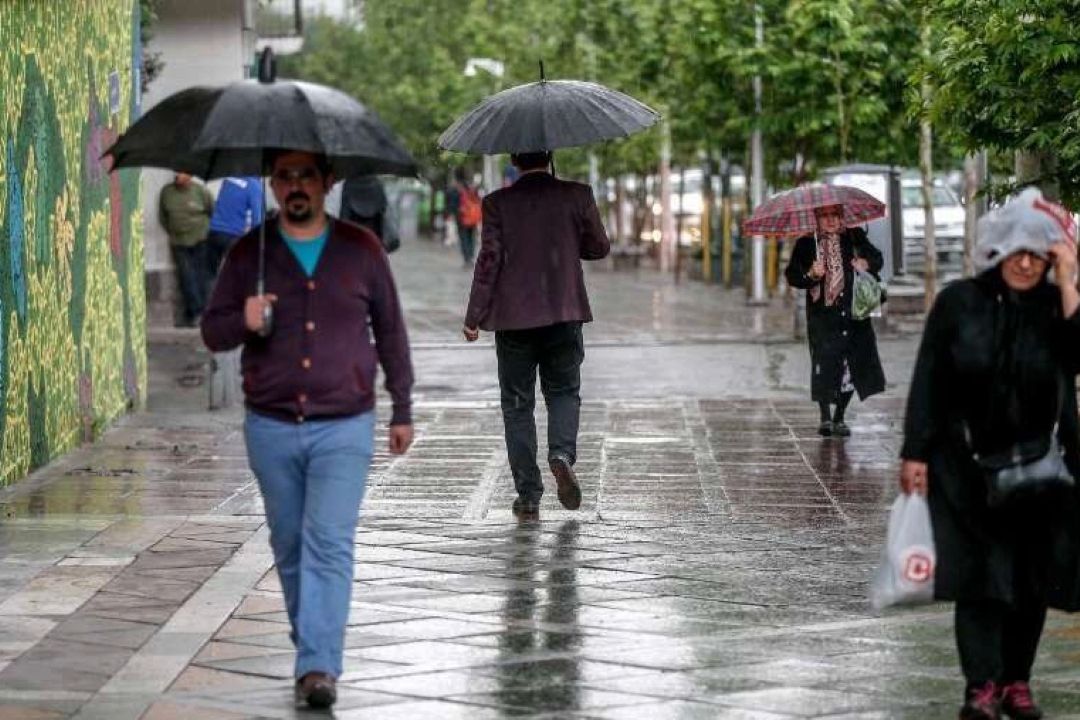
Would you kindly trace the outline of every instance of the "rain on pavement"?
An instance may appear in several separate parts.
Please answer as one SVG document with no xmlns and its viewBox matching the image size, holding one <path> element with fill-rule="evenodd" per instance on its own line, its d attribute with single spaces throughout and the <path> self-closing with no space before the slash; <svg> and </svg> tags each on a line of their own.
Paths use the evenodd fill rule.
<svg viewBox="0 0 1080 720">
<path fill-rule="evenodd" d="M 808 361 L 804 344 L 792 339 L 793 306 L 777 299 L 767 308 L 748 308 L 741 293 L 687 282 L 677 285 L 651 272 L 589 270 L 596 322 L 586 329 L 579 473 L 585 496 L 580 511 L 565 511 L 548 491 L 537 523 L 519 524 L 509 511 L 513 493 L 503 442 L 493 347 L 459 341 L 468 280 L 451 249 L 422 241 L 395 254 L 393 262 L 407 310 L 418 380 L 415 392 L 417 443 L 405 457 L 377 454 L 356 543 L 356 580 L 335 718 L 628 718 L 933 718 L 954 716 L 961 686 L 947 605 L 873 613 L 865 597 L 882 542 L 887 504 L 893 499 L 903 402 L 918 337 L 886 331 L 879 338 L 890 389 L 851 411 L 852 438 L 842 441 L 817 436 L 817 408 L 807 399 Z M 201 372 L 206 358 L 193 331 L 151 330 L 151 395 L 147 412 L 124 417 L 99 443 L 81 448 L 0 493 L 0 718 L 218 719 L 314 717 L 293 707 L 288 623 L 269 551 L 258 492 L 248 468 L 236 411 L 208 413 Z M 1037 664 L 1035 688 L 1050 718 L 1080 717 L 1080 621 L 1052 614 Z"/>
</svg>

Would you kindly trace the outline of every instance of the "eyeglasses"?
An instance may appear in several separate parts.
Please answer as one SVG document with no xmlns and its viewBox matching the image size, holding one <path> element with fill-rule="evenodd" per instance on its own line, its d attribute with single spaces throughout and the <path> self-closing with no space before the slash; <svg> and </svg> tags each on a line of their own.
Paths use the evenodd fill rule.
<svg viewBox="0 0 1080 720">
<path fill-rule="evenodd" d="M 1010 257 L 1014 257 L 1018 260 L 1026 259 L 1032 262 L 1039 261 L 1046 262 L 1050 261 L 1046 254 L 1025 249 L 1021 249 L 1013 253 Z"/>
<path fill-rule="evenodd" d="M 273 180 L 283 184 L 290 184 L 294 182 L 307 183 L 316 181 L 319 177 L 318 171 L 313 167 L 308 167 L 289 169 L 284 168 L 274 172 L 272 176 Z"/>
</svg>

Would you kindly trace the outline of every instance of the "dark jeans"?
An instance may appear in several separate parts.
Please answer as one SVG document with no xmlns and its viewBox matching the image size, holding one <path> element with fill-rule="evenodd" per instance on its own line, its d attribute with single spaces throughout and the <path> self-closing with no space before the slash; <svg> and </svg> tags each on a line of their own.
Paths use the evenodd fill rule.
<svg viewBox="0 0 1080 720">
<path fill-rule="evenodd" d="M 206 258 L 207 244 L 205 241 L 189 247 L 173 245 L 172 248 L 183 304 L 185 324 L 192 324 L 203 311 L 206 301 Z"/>
<path fill-rule="evenodd" d="M 502 409 L 508 457 L 518 496 L 538 500 L 543 492 L 541 472 L 537 464 L 537 439 L 534 415 L 536 378 L 538 369 L 543 393 L 548 411 L 548 457 L 561 456 L 575 463 L 580 410 L 580 369 L 584 356 L 583 340 L 581 323 L 564 323 L 534 329 L 499 331 L 495 333 Z"/>
<path fill-rule="evenodd" d="M 476 235 L 477 229 L 475 226 L 471 227 L 464 226 L 459 222 L 457 226 L 461 252 L 465 263 L 472 263 L 475 255 L 476 247 Z"/>
<path fill-rule="evenodd" d="M 1012 606 L 993 600 L 978 601 L 957 601 L 955 611 L 955 629 L 962 669 L 969 686 L 981 685 L 991 681 L 1003 684 L 1029 680 L 1047 612 L 1046 606 L 1036 601 L 1030 601 Z"/>
<path fill-rule="evenodd" d="M 217 231 L 210 231 L 207 238 L 206 267 L 207 293 L 211 289 L 227 252 L 238 239 L 238 237 Z"/>
</svg>

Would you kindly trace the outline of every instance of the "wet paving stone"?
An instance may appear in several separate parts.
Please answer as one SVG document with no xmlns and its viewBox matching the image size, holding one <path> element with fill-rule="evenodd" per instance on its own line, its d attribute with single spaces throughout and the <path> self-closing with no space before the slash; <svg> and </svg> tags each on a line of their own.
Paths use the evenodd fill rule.
<svg viewBox="0 0 1080 720">
<path fill-rule="evenodd" d="M 817 408 L 806 398 L 806 346 L 788 340 L 792 307 L 747 308 L 740 292 L 593 269 L 588 277 L 597 323 L 587 326 L 579 464 L 585 501 L 577 513 L 561 508 L 548 478 L 539 522 L 518 524 L 509 511 L 514 494 L 505 456 L 493 348 L 459 344 L 460 311 L 468 277 L 437 247 L 418 244 L 393 256 L 415 348 L 417 443 L 406 457 L 390 457 L 381 427 L 356 543 L 356 572 L 337 718 L 505 720 L 876 718 L 898 720 L 954 717 L 961 692 L 949 606 L 939 605 L 874 614 L 865 599 L 894 491 L 905 383 L 919 338 L 880 334 L 890 389 L 850 410 L 853 436 L 844 442 L 817 436 Z M 82 707 L 95 717 L 198 720 L 314 717 L 292 705 L 293 653 L 280 585 L 270 563 L 258 489 L 247 467 L 237 411 L 205 412 L 205 390 L 180 389 L 170 375 L 207 362 L 195 333 L 153 331 L 150 411 L 125 417 L 96 444 L 80 448 L 0 494 L 0 720 L 73 717 Z M 1054 612 L 1035 668 L 1035 690 L 1051 718 L 1080 717 L 1080 620 Z"/>
</svg>

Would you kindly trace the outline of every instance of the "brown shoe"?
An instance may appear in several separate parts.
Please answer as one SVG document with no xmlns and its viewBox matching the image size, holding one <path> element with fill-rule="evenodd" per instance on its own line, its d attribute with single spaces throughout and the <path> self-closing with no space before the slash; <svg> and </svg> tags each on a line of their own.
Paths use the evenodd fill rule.
<svg viewBox="0 0 1080 720">
<path fill-rule="evenodd" d="M 566 458 L 557 455 L 549 459 L 549 465 L 557 483 L 557 495 L 563 507 L 570 510 L 576 510 L 581 506 L 582 493 L 572 466 Z"/>
<path fill-rule="evenodd" d="M 312 709 L 323 709 L 331 707 L 336 701 L 336 682 L 334 677 L 326 673 L 320 672 L 309 672 L 297 681 L 296 694 L 298 702 L 305 703 Z"/>
</svg>

